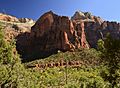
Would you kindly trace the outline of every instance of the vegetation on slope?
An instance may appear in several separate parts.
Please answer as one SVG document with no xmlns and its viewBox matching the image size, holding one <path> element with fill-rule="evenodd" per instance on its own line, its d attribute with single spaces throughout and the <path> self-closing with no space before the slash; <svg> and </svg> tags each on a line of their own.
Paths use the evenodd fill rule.
<svg viewBox="0 0 120 88">
<path fill-rule="evenodd" d="M 100 40 L 98 44 L 99 48 L 101 52 L 101 59 L 104 61 L 105 67 L 106 65 L 109 73 L 109 75 L 103 73 L 104 75 L 104 79 L 109 81 L 111 83 L 112 87 L 113 88 L 115 88 L 117 85 L 118 84 L 120 83 L 120 40 L 116 39 L 114 39 L 109 35 L 111 34 L 108 34 L 106 39 L 105 40 L 105 41 Z"/>
<path fill-rule="evenodd" d="M 28 69 L 25 69 L 23 65 L 22 65 L 18 54 L 14 54 L 14 51 L 13 51 L 15 47 L 15 45 L 12 41 L 10 42 L 6 42 L 4 38 L 3 28 L 0 25 L 0 67 L 1 65 L 0 70 L 0 87 L 3 88 L 22 88 L 26 87 L 30 88 L 32 87 L 36 88 L 39 83 L 34 79 L 36 79 L 35 75 L 34 75 L 29 71 L 26 70 Z"/>
<path fill-rule="evenodd" d="M 114 64 L 114 62 L 119 62 L 119 57 L 120 53 L 118 51 L 120 50 L 117 45 L 120 44 L 115 42 L 115 46 L 114 43 L 110 38 L 109 42 L 108 40 L 105 42 L 100 42 L 100 48 L 99 46 L 100 51 L 95 50 L 96 49 L 81 49 L 77 50 L 74 52 L 64 52 L 66 53 L 59 52 L 59 53 L 46 58 L 34 61 L 28 63 L 22 64 L 18 54 L 14 52 L 15 47 L 15 43 L 14 41 L 8 42 L 5 41 L 4 36 L 4 32 L 1 30 L 5 29 L 1 26 L 0 27 L 0 74 L 0 87 L 3 88 L 51 88 L 49 87 L 56 88 L 119 88 L 120 86 L 119 80 L 118 76 L 117 79 L 106 79 L 108 80 L 105 79 L 111 77 L 113 78 L 117 76 L 114 74 L 120 74 L 120 69 L 115 67 L 118 67 L 119 64 Z M 26 66 L 31 65 L 42 63 L 59 62 L 61 59 L 66 61 L 72 61 L 79 60 L 84 62 L 85 64 L 80 67 L 75 68 L 69 67 L 58 67 L 41 69 L 37 68 L 26 68 Z M 110 69 L 113 69 L 113 73 L 112 74 Z M 104 61 L 101 64 L 100 60 Z M 112 51 L 108 51 L 110 50 L 114 50 L 114 52 Z M 111 47 L 110 45 L 109 43 L 111 43 Z M 110 42 L 112 41 L 113 43 Z M 100 50 L 105 50 L 103 51 Z M 115 82 L 115 86 L 114 84 Z"/>
</svg>

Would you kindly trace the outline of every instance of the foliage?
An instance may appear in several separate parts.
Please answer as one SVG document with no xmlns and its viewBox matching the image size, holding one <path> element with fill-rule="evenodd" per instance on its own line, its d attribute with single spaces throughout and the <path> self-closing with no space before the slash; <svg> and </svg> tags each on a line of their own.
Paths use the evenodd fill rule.
<svg viewBox="0 0 120 88">
<path fill-rule="evenodd" d="M 51 56 L 44 59 L 37 60 L 29 63 L 22 64 L 18 54 L 14 52 L 15 46 L 15 41 L 8 42 L 6 41 L 5 40 L 3 29 L 0 25 L 0 28 L 0 73 L 0 87 L 3 88 L 111 88 L 110 82 L 107 78 L 112 77 L 116 77 L 116 73 L 118 75 L 120 75 L 120 68 L 119 70 L 117 65 L 120 65 L 118 64 L 119 56 L 119 50 L 118 45 L 120 45 L 120 43 L 110 39 L 109 41 L 109 38 L 104 42 L 101 40 L 99 44 L 99 50 L 102 52 L 99 52 L 94 49 L 79 49 L 74 52 L 66 52 L 64 53 L 60 52 L 56 54 Z M 80 67 L 76 68 L 68 67 L 67 68 L 61 67 L 47 68 L 43 69 L 33 68 L 27 68 L 23 65 L 33 65 L 37 63 L 44 63 L 57 62 L 61 60 L 61 59 L 67 61 L 65 60 L 70 61 L 79 60 L 84 62 L 85 64 Z M 101 57 L 107 65 L 103 66 L 99 63 L 100 58 L 99 56 L 101 53 Z M 120 87 L 119 79 L 117 77 L 117 80 L 115 79 L 118 88 Z M 115 74 L 114 75 L 111 71 L 115 72 Z M 111 56 L 115 56 L 113 57 L 111 59 Z M 115 70 L 110 70 L 110 69 L 114 69 Z M 104 79 L 107 79 L 107 80 L 104 81 Z M 115 59 L 113 62 L 113 58 Z M 113 43 L 110 42 L 112 41 Z M 114 61 L 114 65 L 113 63 Z"/>
<path fill-rule="evenodd" d="M 18 56 L 14 57 L 14 52 L 13 51 L 15 48 L 15 44 L 14 43 L 16 42 L 13 41 L 9 42 L 5 41 L 4 34 L 3 30 L 1 29 L 3 29 L 0 25 L 0 63 L 3 64 L 12 64 L 16 62 L 17 59 L 18 61 L 18 57 L 16 57 Z"/>
<path fill-rule="evenodd" d="M 97 49 L 101 52 L 103 53 L 105 51 L 104 42 L 102 39 L 99 39 L 97 45 L 98 46 Z"/>
<path fill-rule="evenodd" d="M 49 68 L 41 70 L 35 69 L 34 68 L 33 73 L 39 77 L 40 88 L 50 88 L 48 87 L 57 88 L 62 88 L 60 87 L 65 88 L 109 88 L 109 84 L 108 82 L 104 82 L 103 78 L 101 77 L 99 71 L 100 73 L 101 68 L 95 67 L 97 68 L 83 68 L 85 67 L 81 68 L 77 69 L 78 68 L 72 68 L 68 67 L 67 84 L 66 81 L 66 77 L 65 75 L 66 69 L 62 67 L 60 68 L 56 68 L 57 67 L 53 68 Z"/>
<path fill-rule="evenodd" d="M 24 87 L 31 88 L 37 88 L 37 87 L 39 84 L 36 79 L 38 78 L 31 72 L 24 68 L 24 66 L 22 65 L 18 54 L 14 52 L 15 46 L 15 42 L 13 41 L 9 42 L 5 41 L 4 32 L 3 33 L 3 29 L 0 25 L 0 67 L 1 65 L 0 70 L 0 87 L 3 88 L 26 88 Z"/>
<path fill-rule="evenodd" d="M 74 60 L 78 61 L 76 60 L 83 61 L 84 62 L 86 66 L 94 66 L 98 64 L 100 59 L 99 56 L 99 52 L 98 52 L 94 49 L 84 49 L 80 48 L 80 49 L 75 50 L 75 52 L 66 52 L 62 53 L 64 52 L 59 52 L 56 54 L 50 56 L 44 59 L 41 59 L 33 61 L 26 63 L 24 64 L 27 66 L 31 65 L 30 66 L 32 65 L 45 63 L 56 62 L 60 62 L 58 61 L 62 60 L 66 61 L 64 60 L 71 61 L 76 61 Z"/>
<path fill-rule="evenodd" d="M 113 88 L 118 85 L 116 84 L 119 82 L 118 79 L 120 76 L 118 73 L 117 73 L 120 68 L 120 40 L 114 39 L 108 34 L 106 39 L 103 41 L 100 40 L 98 44 L 99 48 L 99 49 L 101 52 L 101 58 L 104 62 L 108 69 L 109 74 L 106 74 L 106 76 L 104 76 L 104 79 L 109 81 L 111 83 L 112 87 Z"/>
</svg>

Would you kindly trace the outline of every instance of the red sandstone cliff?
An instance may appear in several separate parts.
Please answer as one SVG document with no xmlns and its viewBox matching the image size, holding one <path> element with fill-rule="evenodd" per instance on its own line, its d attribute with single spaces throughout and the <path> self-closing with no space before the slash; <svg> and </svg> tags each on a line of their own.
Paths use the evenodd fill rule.
<svg viewBox="0 0 120 88">
<path fill-rule="evenodd" d="M 30 33 L 26 33 L 22 34 L 17 37 L 17 46 L 18 51 L 31 55 L 37 53 L 44 55 L 44 54 L 53 52 L 57 52 L 58 50 L 65 51 L 73 51 L 78 48 L 89 48 L 89 46 L 86 40 L 86 37 L 84 29 L 84 22 L 82 22 L 82 21 L 78 23 L 79 22 L 72 22 L 68 17 L 64 16 L 59 16 L 50 11 L 44 14 L 40 17 L 32 28 Z"/>
<path fill-rule="evenodd" d="M 114 22 L 105 21 L 99 17 L 95 16 L 94 17 L 91 13 L 85 12 L 81 12 L 77 11 L 72 18 L 72 21 L 78 22 L 82 20 L 83 22 L 84 20 L 84 25 L 85 33 L 87 40 L 90 46 L 91 47 L 96 48 L 97 46 L 97 41 L 100 39 L 104 39 L 106 37 L 107 33 L 110 33 L 113 38 L 115 38 L 120 39 L 120 23 Z"/>
<path fill-rule="evenodd" d="M 31 31 L 29 25 L 24 24 L 26 22 L 31 22 L 29 23 L 33 22 L 27 19 L 20 19 L 19 18 L 19 23 L 21 21 L 23 24 L 17 25 L 13 24 L 12 26 L 9 26 L 13 28 L 6 27 L 6 34 L 8 38 L 9 36 L 8 40 L 14 37 L 16 37 L 17 41 L 17 49 L 19 53 L 26 57 L 30 57 L 36 55 L 34 56 L 41 54 L 44 56 L 46 53 L 57 52 L 58 50 L 65 51 L 73 51 L 78 48 L 82 47 L 83 48 L 87 48 L 92 47 L 96 48 L 97 46 L 97 41 L 100 39 L 104 39 L 107 33 L 110 33 L 113 37 L 114 38 L 120 39 L 120 23 L 114 22 L 110 22 L 102 20 L 100 17 L 93 16 L 93 15 L 87 12 L 79 12 L 78 10 L 70 20 L 69 17 L 65 16 L 59 16 L 50 11 L 42 15 L 37 21 L 33 27 L 32 25 Z M 15 22 L 16 17 L 15 17 L 9 19 L 4 16 L 8 16 L 6 15 L 1 15 L 0 18 L 2 20 L 8 21 L 12 21 L 12 19 L 15 23 L 17 20 Z M 10 33 L 9 31 L 10 28 Z"/>
<path fill-rule="evenodd" d="M 78 25 L 78 23 L 74 23 L 76 26 L 81 25 L 77 28 L 76 29 L 73 25 L 73 23 L 68 17 L 64 16 L 59 16 L 50 11 L 51 12 L 48 12 L 41 16 L 36 23 L 32 28 L 31 32 L 34 37 L 38 39 L 39 39 L 40 42 L 38 46 L 44 45 L 41 48 L 41 50 L 49 50 L 47 51 L 54 49 L 52 50 L 56 49 L 66 51 L 70 51 L 76 49 L 74 48 L 78 48 L 82 47 L 85 48 L 89 48 L 87 44 L 86 38 L 84 30 L 84 22 L 80 22 Z M 77 32 L 80 31 L 82 32 L 78 35 Z"/>
</svg>

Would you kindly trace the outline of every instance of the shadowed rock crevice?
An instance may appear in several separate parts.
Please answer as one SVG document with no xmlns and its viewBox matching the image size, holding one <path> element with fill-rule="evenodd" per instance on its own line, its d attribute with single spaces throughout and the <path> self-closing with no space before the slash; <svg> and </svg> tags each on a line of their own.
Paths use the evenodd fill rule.
<svg viewBox="0 0 120 88">
<path fill-rule="evenodd" d="M 40 41 L 40 39 L 32 37 L 31 37 L 30 33 L 26 32 L 24 33 L 20 34 L 15 38 L 17 39 L 16 44 L 17 47 L 16 48 L 18 52 L 21 56 L 22 58 L 22 62 L 27 62 L 32 61 L 38 59 L 42 59 L 47 57 L 53 54 L 56 54 L 58 50 L 56 49 L 51 50 L 47 51 L 43 50 L 40 50 L 40 47 L 44 47 L 44 44 L 40 43 L 45 41 Z"/>
</svg>

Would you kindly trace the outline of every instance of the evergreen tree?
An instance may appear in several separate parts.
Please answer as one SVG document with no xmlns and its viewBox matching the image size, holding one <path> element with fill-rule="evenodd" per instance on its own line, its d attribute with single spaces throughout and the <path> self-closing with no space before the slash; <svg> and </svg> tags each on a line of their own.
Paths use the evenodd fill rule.
<svg viewBox="0 0 120 88">
<path fill-rule="evenodd" d="M 10 42 L 5 41 L 4 33 L 3 30 L 4 32 L 3 28 L 4 29 L 1 25 L 0 27 L 0 88 L 40 88 L 37 86 L 40 86 L 38 82 L 38 80 L 36 76 L 31 72 L 29 70 L 25 69 L 24 65 L 22 64 L 18 54 L 17 53 L 15 49 L 15 41 L 11 40 Z"/>
<path fill-rule="evenodd" d="M 117 86 L 117 79 L 119 78 L 119 74 L 116 72 L 119 70 L 120 66 L 120 40 L 118 39 L 113 39 L 111 35 L 110 37 L 110 34 L 108 34 L 106 39 L 104 41 L 100 40 L 98 42 L 98 48 L 101 52 L 101 58 L 105 64 L 108 68 L 109 74 L 104 77 L 106 81 L 107 80 L 112 84 L 112 88 L 115 88 L 113 87 Z"/>
<path fill-rule="evenodd" d="M 16 62 L 17 60 L 18 62 L 17 52 L 15 57 L 13 50 L 15 49 L 15 43 L 12 39 L 11 42 L 9 42 L 5 41 L 5 38 L 2 26 L 0 26 L 0 63 L 3 64 L 12 64 Z"/>
</svg>

